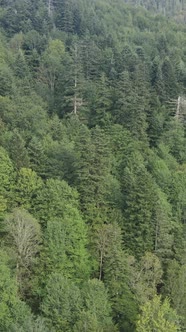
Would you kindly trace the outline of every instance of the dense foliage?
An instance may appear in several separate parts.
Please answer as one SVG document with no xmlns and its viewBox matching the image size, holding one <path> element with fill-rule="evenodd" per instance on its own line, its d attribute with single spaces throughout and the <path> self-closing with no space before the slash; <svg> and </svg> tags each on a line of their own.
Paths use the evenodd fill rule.
<svg viewBox="0 0 186 332">
<path fill-rule="evenodd" d="M 184 96 L 186 87 L 186 34 L 184 1 L 69 0 L 0 0 L 0 232 L 0 330 L 4 332 L 115 332 L 186 331 L 186 263 L 185 259 L 186 239 L 186 128 L 185 124 L 186 104 Z"/>
</svg>

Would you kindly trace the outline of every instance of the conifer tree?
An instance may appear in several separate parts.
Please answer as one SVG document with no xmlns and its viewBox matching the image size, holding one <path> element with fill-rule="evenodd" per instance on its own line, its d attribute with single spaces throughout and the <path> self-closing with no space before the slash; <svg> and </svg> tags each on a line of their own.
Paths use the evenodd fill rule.
<svg viewBox="0 0 186 332">
<path fill-rule="evenodd" d="M 135 154 L 128 160 L 128 166 L 124 170 L 122 177 L 123 206 L 123 213 L 125 221 L 122 227 L 124 231 L 124 243 L 126 247 L 132 250 L 133 254 L 140 255 L 146 251 L 151 251 L 153 248 L 153 238 L 154 228 L 152 216 L 153 215 L 154 199 L 155 189 L 152 177 L 150 175 L 147 171 L 139 154 Z"/>
</svg>

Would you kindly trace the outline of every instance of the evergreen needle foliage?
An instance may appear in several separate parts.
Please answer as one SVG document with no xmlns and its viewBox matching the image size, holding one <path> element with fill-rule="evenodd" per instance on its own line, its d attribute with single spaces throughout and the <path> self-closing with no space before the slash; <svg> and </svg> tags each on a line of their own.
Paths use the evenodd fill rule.
<svg viewBox="0 0 186 332">
<path fill-rule="evenodd" d="M 186 263 L 185 259 L 186 239 L 186 36 L 186 5 L 182 0 L 0 0 L 0 331 L 7 332 L 173 332 L 186 330 Z"/>
</svg>

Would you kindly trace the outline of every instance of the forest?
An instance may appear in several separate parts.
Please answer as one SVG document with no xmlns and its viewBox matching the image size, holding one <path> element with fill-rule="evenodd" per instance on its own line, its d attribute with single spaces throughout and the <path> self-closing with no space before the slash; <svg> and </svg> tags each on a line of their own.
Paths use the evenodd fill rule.
<svg viewBox="0 0 186 332">
<path fill-rule="evenodd" d="M 186 332 L 186 23 L 186 6 L 184 0 L 0 0 L 0 329 L 3 332 Z"/>
</svg>

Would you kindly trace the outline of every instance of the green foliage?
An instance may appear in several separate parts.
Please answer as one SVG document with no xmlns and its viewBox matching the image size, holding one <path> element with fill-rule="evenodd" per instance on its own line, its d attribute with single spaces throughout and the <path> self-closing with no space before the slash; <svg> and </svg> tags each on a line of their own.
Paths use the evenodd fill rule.
<svg viewBox="0 0 186 332">
<path fill-rule="evenodd" d="M 42 181 L 35 172 L 28 168 L 21 168 L 17 174 L 17 176 L 16 183 L 14 188 L 15 194 L 14 199 L 16 203 L 16 205 L 21 206 L 26 209 L 30 210 L 32 206 L 33 208 L 33 200 L 36 196 L 38 191 L 42 188 Z"/>
<path fill-rule="evenodd" d="M 44 82 L 42 83 L 47 84 L 47 85 L 51 94 L 54 94 L 57 78 L 59 73 L 61 69 L 61 63 L 64 56 L 65 50 L 64 44 L 59 40 L 50 40 L 49 43 L 48 47 L 44 53 L 43 58 L 41 62 L 40 75 L 40 80 Z"/>
<path fill-rule="evenodd" d="M 183 0 L 85 0 L 0 0 L 0 7 L 0 224 L 0 263 L 0 297 L 0 330 L 7 332 L 89 331 L 96 332 L 123 331 L 130 332 L 139 331 L 177 331 L 177 314 L 180 315 L 181 330 L 185 330 L 185 264 L 186 176 L 185 111 L 186 65 L 185 8 Z"/>
<path fill-rule="evenodd" d="M 87 229 L 80 213 L 78 209 L 77 192 L 68 186 L 68 185 L 65 181 L 53 180 L 48 180 L 45 187 L 43 187 L 38 195 L 35 208 L 39 209 L 38 213 L 36 213 L 42 222 L 45 222 L 44 243 L 42 258 L 42 263 L 47 266 L 46 269 L 45 274 L 54 271 L 59 272 L 61 271 L 65 277 L 73 278 L 75 280 L 79 280 L 86 279 L 89 274 L 90 270 L 88 255 L 86 248 L 87 242 Z"/>
<path fill-rule="evenodd" d="M 11 191 L 13 187 L 14 181 L 14 172 L 13 165 L 6 151 L 1 146 L 0 149 L 0 181 L 1 185 L 0 190 L 0 218 L 2 219 L 5 210 L 6 211 L 7 210 L 9 205 L 9 201 L 11 200 Z"/>
<path fill-rule="evenodd" d="M 10 67 L 9 69 L 7 65 L 6 67 L 5 65 L 0 67 L 0 95 L 3 96 L 10 95 L 13 91 L 13 76 L 11 72 Z"/>
<path fill-rule="evenodd" d="M 29 317 L 25 317 L 24 321 L 20 323 L 18 322 L 12 324 L 9 331 L 12 332 L 49 332 L 49 330 L 46 325 L 45 321 L 42 317 L 38 317 L 37 319 L 31 315 L 27 316 Z M 25 314 L 24 311 L 23 314 Z"/>
<path fill-rule="evenodd" d="M 142 157 L 139 153 L 134 153 L 130 158 L 127 167 L 124 169 L 122 177 L 122 189 L 124 200 L 123 209 L 125 221 L 122 226 L 124 230 L 124 240 L 126 247 L 130 248 L 133 253 L 137 254 L 142 253 L 145 251 L 151 251 L 153 248 L 153 227 L 152 218 L 154 203 L 154 199 L 155 189 L 153 180 L 150 175 L 147 171 L 144 165 Z"/>
<path fill-rule="evenodd" d="M 95 279 L 88 281 L 88 283 L 84 285 L 83 292 L 83 297 L 84 301 L 83 308 L 82 312 L 80 314 L 79 321 L 77 322 L 73 331 L 75 332 L 81 331 L 85 331 L 89 328 L 89 331 L 117 331 L 112 321 L 111 316 L 111 308 L 109 302 L 107 293 L 102 282 Z"/>
<path fill-rule="evenodd" d="M 115 222 L 113 225 L 103 225 L 101 229 L 98 230 L 97 237 L 97 249 L 99 250 L 100 270 L 100 278 L 102 277 L 107 288 L 110 301 L 112 309 L 114 320 L 118 325 L 120 330 L 124 329 L 128 331 L 132 331 L 134 327 L 134 322 L 136 318 L 138 310 L 137 308 L 138 304 L 136 302 L 130 283 L 131 274 L 129 270 L 126 253 L 123 250 L 123 245 L 121 229 L 119 227 Z"/>
<path fill-rule="evenodd" d="M 82 279 L 86 278 L 89 274 L 89 268 L 88 254 L 86 250 L 85 246 L 87 242 L 86 237 L 86 230 L 85 225 L 78 211 L 69 204 L 64 209 L 63 214 L 60 219 L 54 218 L 53 220 L 49 220 L 47 224 L 47 229 L 45 233 L 45 249 L 44 249 L 46 258 L 45 259 L 47 263 L 47 268 L 50 271 L 63 271 L 63 274 L 68 277 L 73 277 L 74 280 Z"/>
<path fill-rule="evenodd" d="M 13 166 L 11 161 L 6 151 L 1 147 L 0 148 L 0 161 L 1 159 L 0 166 L 0 171 L 1 181 L 0 179 L 1 185 L 1 191 L 3 192 L 7 191 L 11 189 L 11 183 L 13 180 Z"/>
<path fill-rule="evenodd" d="M 147 301 L 152 299 L 156 294 L 158 285 L 161 284 L 162 280 L 163 273 L 162 266 L 160 261 L 156 255 L 148 252 L 146 252 L 144 256 L 141 258 L 140 262 L 138 262 L 132 257 L 129 258 L 129 262 L 130 277 L 130 281 L 132 289 L 134 289 L 136 296 L 136 298 L 139 304 L 145 304 L 146 302 Z"/>
<path fill-rule="evenodd" d="M 80 311 L 82 307 L 82 301 L 80 291 L 78 287 L 70 280 L 65 278 L 62 274 L 53 273 L 50 277 L 47 284 L 46 289 L 46 294 L 44 298 L 43 302 L 41 306 L 42 313 L 47 317 L 49 327 L 54 326 L 56 331 L 72 331 L 73 326 L 76 322 L 78 318 Z"/>
<path fill-rule="evenodd" d="M 178 322 L 178 317 L 173 309 L 171 309 L 170 304 L 168 299 L 165 299 L 161 304 L 161 297 L 157 296 L 155 296 L 152 300 L 147 302 L 141 309 L 142 312 L 137 324 L 136 332 L 150 332 L 155 330 L 163 332 L 173 331 L 172 332 L 180 331 L 179 320 Z"/>
<path fill-rule="evenodd" d="M 21 302 L 17 295 L 17 291 L 18 291 L 15 278 L 12 274 L 10 269 L 8 266 L 8 262 L 9 258 L 1 249 L 0 256 L 1 260 L 0 269 L 0 298 L 0 329 L 7 332 L 9 331 L 14 331 L 14 329 L 12 330 L 12 327 L 18 325 L 23 326 L 25 321 L 31 317 L 31 314 L 29 309 L 24 302 Z"/>
<path fill-rule="evenodd" d="M 167 278 L 165 288 L 165 293 L 170 297 L 173 307 L 179 315 L 184 328 L 185 328 L 186 324 L 185 313 L 186 300 L 185 302 L 185 285 L 186 281 L 185 274 L 186 268 L 185 264 L 180 265 L 176 260 L 174 260 L 169 263 L 167 271 Z"/>
<path fill-rule="evenodd" d="M 28 167 L 29 165 L 29 159 L 28 152 L 25 146 L 25 142 L 24 140 L 18 131 L 18 130 L 15 129 L 12 133 L 12 134 L 7 144 L 8 146 L 8 150 L 10 154 L 10 156 L 16 168 L 19 169 L 23 167 Z"/>
</svg>

